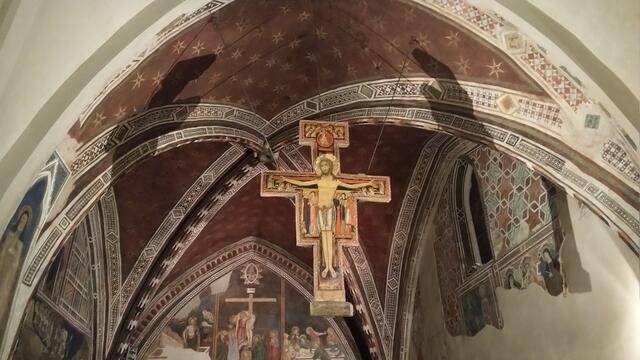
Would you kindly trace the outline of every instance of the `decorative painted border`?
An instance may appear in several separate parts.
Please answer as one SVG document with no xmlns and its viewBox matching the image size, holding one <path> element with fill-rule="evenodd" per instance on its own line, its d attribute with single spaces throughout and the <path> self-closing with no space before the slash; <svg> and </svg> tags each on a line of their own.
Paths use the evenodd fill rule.
<svg viewBox="0 0 640 360">
<path fill-rule="evenodd" d="M 355 269 L 355 273 L 360 280 L 362 287 L 358 290 L 365 291 L 362 295 L 364 304 L 360 306 L 366 306 L 369 310 L 367 315 L 373 318 L 373 322 L 381 339 L 382 351 L 385 358 L 391 358 L 391 350 L 392 346 L 391 342 L 392 336 L 389 324 L 385 318 L 385 312 L 386 306 L 383 308 L 380 298 L 367 257 L 361 247 L 349 247 L 347 250 L 350 256 Z"/>
<path fill-rule="evenodd" d="M 107 264 L 105 264 L 105 257 L 103 253 L 103 244 L 105 244 L 105 235 L 102 230 L 104 226 L 100 212 L 96 204 L 89 213 L 86 220 L 89 224 L 90 232 L 88 243 L 91 253 L 91 270 L 93 274 L 93 297 L 94 307 L 93 320 L 94 324 L 93 331 L 94 342 L 95 346 L 93 350 L 94 356 L 98 359 L 103 359 L 105 350 L 105 335 L 106 311 L 108 304 L 106 284 L 103 282 L 106 278 Z"/>
<path fill-rule="evenodd" d="M 434 161 L 429 170 L 430 174 L 435 175 L 430 177 L 423 191 L 426 195 L 422 200 L 418 208 L 422 209 L 409 244 L 410 251 L 404 253 L 407 271 L 401 273 L 404 284 L 404 300 L 396 310 L 403 312 L 400 320 L 394 325 L 398 327 L 399 346 L 394 348 L 394 355 L 398 355 L 400 359 L 408 358 L 409 343 L 412 326 L 415 295 L 419 273 L 420 261 L 425 248 L 425 230 L 428 224 L 432 224 L 433 218 L 437 213 L 435 205 L 447 183 L 455 159 L 476 147 L 475 144 L 453 138 L 440 145 L 434 155 Z"/>
<path fill-rule="evenodd" d="M 355 122 L 361 121 L 374 122 L 386 118 L 388 124 L 403 126 L 411 126 L 429 130 L 443 132 L 462 137 L 494 147 L 527 164 L 562 188 L 584 201 L 597 213 L 608 219 L 619 219 L 614 224 L 627 233 L 634 233 L 640 237 L 640 220 L 634 218 L 631 214 L 634 210 L 632 206 L 627 204 L 594 178 L 586 174 L 577 166 L 552 151 L 537 144 L 519 134 L 471 119 L 452 114 L 416 108 L 404 108 L 390 107 L 388 119 L 387 109 L 379 108 L 370 108 L 350 110 L 330 115 L 330 119 L 336 121 L 347 120 Z M 628 243 L 636 253 L 640 253 L 640 243 Z"/>
<path fill-rule="evenodd" d="M 572 78 L 558 67 L 552 64 L 532 39 L 518 31 L 516 27 L 497 15 L 488 12 L 469 4 L 463 0 L 412 0 L 416 3 L 422 5 L 434 12 L 443 16 L 467 29 L 490 43 L 502 51 L 531 76 L 542 86 L 556 98 L 561 100 L 564 105 L 576 112 L 583 106 L 592 103 Z"/>
<path fill-rule="evenodd" d="M 444 79 L 436 79 L 428 77 L 411 77 L 398 82 L 396 78 L 362 82 L 337 88 L 301 101 L 268 120 L 250 111 L 233 106 L 213 104 L 171 105 L 153 109 L 138 115 L 108 129 L 78 150 L 77 154 L 71 164 L 72 176 L 77 177 L 98 163 L 116 148 L 134 137 L 161 125 L 189 123 L 197 121 L 225 121 L 231 126 L 241 125 L 254 132 L 256 137 L 263 138 L 298 120 L 324 111 L 333 110 L 344 106 L 374 101 L 387 102 L 391 100 L 407 100 L 424 102 L 426 108 L 435 103 L 446 104 L 475 110 L 479 113 L 495 116 L 538 129 L 559 139 L 563 137 L 559 126 L 569 118 L 559 107 L 545 98 L 504 88 L 469 82 L 460 82 Z M 441 90 L 437 92 L 428 92 L 433 86 Z M 393 88 L 402 90 L 394 95 Z"/>
<path fill-rule="evenodd" d="M 619 219 L 612 222 L 626 233 L 634 233 L 640 237 L 640 220 L 632 217 L 633 208 L 599 181 L 587 174 L 578 166 L 552 151 L 518 133 L 473 119 L 454 114 L 413 107 L 370 107 L 338 112 L 327 116 L 330 120 L 337 121 L 366 122 L 378 122 L 382 119 L 387 119 L 387 123 L 400 126 L 410 126 L 447 133 L 494 147 L 526 163 L 570 193 L 582 199 L 597 213 L 608 219 Z M 629 243 L 634 252 L 640 255 L 640 243 Z M 278 138 L 282 142 L 288 142 L 288 138 Z"/>
<path fill-rule="evenodd" d="M 451 105 L 475 110 L 485 114 L 498 116 L 519 123 L 539 129 L 559 138 L 562 124 L 569 119 L 568 115 L 549 99 L 505 88 L 470 82 L 426 77 L 407 77 L 400 80 L 396 78 L 368 81 L 339 87 L 301 101 L 274 116 L 262 130 L 265 135 L 269 135 L 300 119 L 348 105 L 374 101 L 396 101 L 409 100 Z M 438 91 L 430 91 L 434 88 Z"/>
<path fill-rule="evenodd" d="M 261 144 L 264 135 L 256 130 L 265 125 L 267 120 L 253 113 L 234 106 L 211 104 L 195 104 L 191 105 L 170 105 L 153 109 L 128 119 L 106 130 L 90 142 L 84 145 L 79 149 L 75 159 L 71 164 L 71 172 L 76 178 L 98 163 L 119 146 L 139 135 L 149 131 L 162 125 L 190 123 L 200 121 L 214 121 L 223 122 L 225 125 L 216 129 L 219 134 L 233 136 L 235 131 L 241 132 L 246 138 L 251 138 L 255 144 Z M 256 133 L 251 134 L 237 125 L 243 125 Z"/>
<path fill-rule="evenodd" d="M 106 192 L 99 202 L 102 213 L 102 224 L 104 235 L 104 249 L 106 268 L 106 276 L 108 303 L 104 306 L 108 309 L 107 313 L 106 332 L 105 337 L 107 350 L 111 345 L 114 332 L 117 326 L 118 315 L 121 305 L 117 295 L 120 291 L 120 287 L 122 283 L 121 276 L 121 262 L 120 239 L 118 213 L 115 196 L 112 186 Z"/>
<path fill-rule="evenodd" d="M 195 141 L 234 141 L 251 143 L 258 147 L 262 141 L 248 133 L 234 129 L 228 132 L 226 127 L 210 126 L 192 128 L 171 132 L 150 140 L 134 148 L 104 171 L 94 180 L 67 206 L 66 211 L 57 218 L 54 225 L 47 232 L 46 239 L 31 260 L 23 276 L 23 283 L 28 286 L 32 285 L 36 274 L 40 271 L 43 261 L 50 255 L 52 248 L 73 222 L 77 221 L 78 216 L 86 210 L 107 188 L 116 178 L 120 176 L 135 163 L 145 158 L 156 155 L 161 152 Z"/>
<path fill-rule="evenodd" d="M 445 142 L 448 137 L 443 135 L 439 135 L 434 138 L 429 140 L 422 149 L 415 166 L 409 183 L 397 218 L 392 240 L 387 268 L 384 318 L 385 316 L 385 334 L 384 338 L 390 340 L 389 348 L 393 348 L 393 340 L 395 333 L 395 326 L 403 260 L 406 247 L 411 228 L 422 192 L 424 190 L 427 179 L 428 170 L 432 165 L 435 159 L 434 156 L 439 146 Z"/>
<path fill-rule="evenodd" d="M 603 146 L 601 159 L 626 177 L 632 182 L 640 187 L 640 172 L 637 166 L 637 160 L 634 164 L 633 158 L 627 153 L 623 147 L 616 142 L 609 140 Z"/>
<path fill-rule="evenodd" d="M 112 77 L 102 89 L 84 109 L 79 116 L 78 120 L 82 125 L 98 105 L 102 102 L 109 92 L 119 85 L 149 56 L 155 51 L 175 36 L 193 24 L 219 10 L 234 1 L 232 0 L 212 0 L 189 14 L 182 14 L 156 35 L 152 41 L 145 50 L 140 53 Z"/>
</svg>

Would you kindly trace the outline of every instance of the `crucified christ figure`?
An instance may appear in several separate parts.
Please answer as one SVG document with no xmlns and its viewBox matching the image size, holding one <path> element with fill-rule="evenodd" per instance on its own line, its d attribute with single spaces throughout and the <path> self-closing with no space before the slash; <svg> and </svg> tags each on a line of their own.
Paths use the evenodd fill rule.
<svg viewBox="0 0 640 360">
<path fill-rule="evenodd" d="M 321 275 L 325 279 L 329 274 L 332 278 L 336 278 L 336 271 L 333 264 L 334 245 L 336 217 L 336 212 L 333 201 L 338 187 L 345 189 L 354 190 L 363 188 L 374 185 L 373 181 L 369 181 L 357 184 L 351 184 L 343 182 L 337 177 L 340 170 L 339 162 L 335 156 L 331 154 L 324 154 L 317 157 L 314 163 L 314 169 L 319 178 L 311 180 L 304 181 L 282 177 L 282 181 L 295 185 L 304 187 L 311 186 L 317 186 L 318 192 L 317 217 L 318 229 L 321 235 L 321 256 L 323 268 Z"/>
</svg>

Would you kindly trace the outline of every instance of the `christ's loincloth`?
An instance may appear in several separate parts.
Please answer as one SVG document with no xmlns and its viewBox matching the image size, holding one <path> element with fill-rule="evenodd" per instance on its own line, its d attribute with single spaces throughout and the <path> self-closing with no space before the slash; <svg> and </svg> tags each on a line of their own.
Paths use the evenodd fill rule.
<svg viewBox="0 0 640 360">
<path fill-rule="evenodd" d="M 335 217 L 336 212 L 334 207 L 317 207 L 317 216 L 318 230 L 323 231 L 328 231 L 335 232 Z"/>
</svg>

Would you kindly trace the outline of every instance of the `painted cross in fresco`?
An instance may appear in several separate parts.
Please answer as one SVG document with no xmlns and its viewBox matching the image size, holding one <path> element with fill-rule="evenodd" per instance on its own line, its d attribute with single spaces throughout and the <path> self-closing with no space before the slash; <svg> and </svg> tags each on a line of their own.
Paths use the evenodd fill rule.
<svg viewBox="0 0 640 360">
<path fill-rule="evenodd" d="M 294 198 L 296 207 L 296 240 L 298 246 L 314 247 L 314 300 L 311 304 L 311 315 L 324 316 L 353 316 L 353 306 L 345 301 L 345 293 L 342 255 L 344 246 L 359 246 L 357 226 L 357 200 L 381 202 L 390 202 L 390 179 L 384 176 L 354 175 L 340 173 L 339 148 L 347 147 L 349 143 L 348 123 L 310 121 L 302 120 L 299 125 L 299 144 L 311 146 L 311 153 L 314 172 L 298 172 L 266 171 L 262 173 L 261 196 L 277 196 Z"/>
<path fill-rule="evenodd" d="M 254 296 L 255 292 L 255 288 L 247 288 L 248 298 L 226 298 L 224 302 L 234 302 L 236 303 L 241 302 L 248 303 L 248 311 L 249 315 L 253 315 L 253 307 L 254 303 L 270 303 L 277 302 L 277 298 L 255 298 Z"/>
<path fill-rule="evenodd" d="M 238 339 L 244 338 L 248 340 L 248 344 L 252 344 L 253 330 L 256 319 L 253 309 L 254 303 L 273 303 L 277 302 L 277 298 L 258 298 L 254 297 L 255 292 L 255 288 L 247 288 L 248 297 L 244 298 L 226 298 L 224 302 L 233 303 L 248 303 L 248 310 L 242 311 L 236 315 L 235 323 L 236 335 Z"/>
</svg>

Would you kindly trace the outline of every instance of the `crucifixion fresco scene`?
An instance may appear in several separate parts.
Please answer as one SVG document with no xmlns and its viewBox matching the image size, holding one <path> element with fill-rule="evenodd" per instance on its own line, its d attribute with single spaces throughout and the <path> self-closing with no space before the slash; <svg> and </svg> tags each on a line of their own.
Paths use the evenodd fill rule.
<svg viewBox="0 0 640 360">
<path fill-rule="evenodd" d="M 640 82 L 636 66 L 640 61 L 640 8 L 636 1 L 592 1 L 360 0 L 177 0 L 52 2 L 0 1 L 0 163 L 0 360 L 387 360 L 640 359 Z"/>
</svg>

